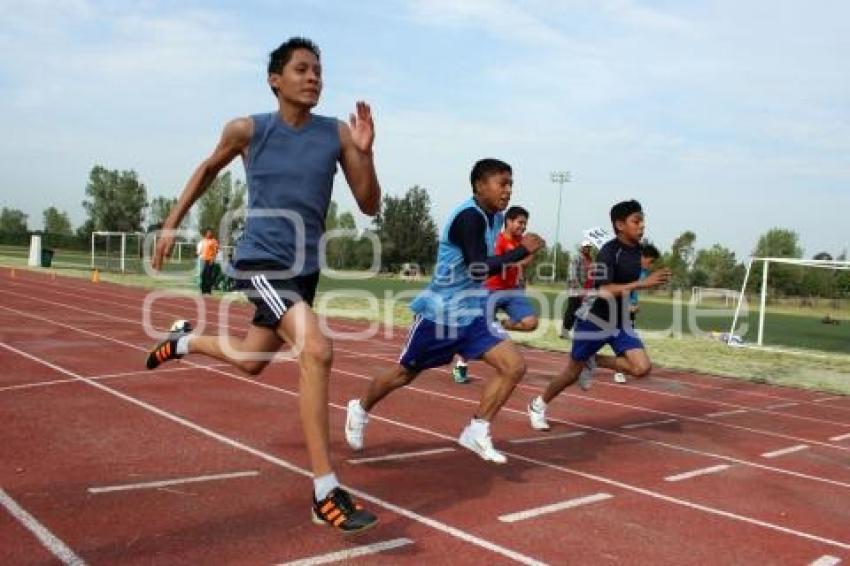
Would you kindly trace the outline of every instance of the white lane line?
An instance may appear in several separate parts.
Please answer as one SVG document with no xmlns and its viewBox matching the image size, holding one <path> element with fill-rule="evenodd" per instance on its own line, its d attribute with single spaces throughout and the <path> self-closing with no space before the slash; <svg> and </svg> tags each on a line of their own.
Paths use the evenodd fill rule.
<svg viewBox="0 0 850 566">
<path fill-rule="evenodd" d="M 810 447 L 806 445 L 802 444 L 801 445 L 797 445 L 783 449 L 778 450 L 761 454 L 762 457 L 767 458 L 773 458 L 787 454 L 796 452 L 804 450 Z"/>
<path fill-rule="evenodd" d="M 708 417 L 719 417 L 731 415 L 740 414 L 748 412 L 747 410 L 743 409 L 736 409 L 738 410 L 721 411 L 717 412 L 709 413 L 704 416 Z"/>
<path fill-rule="evenodd" d="M 313 473 L 288 461 L 257 449 L 225 435 L 216 432 L 201 425 L 119 391 L 99 382 L 88 379 L 70 370 L 18 349 L 4 342 L 0 342 L 0 347 L 86 383 L 91 386 L 182 426 L 221 443 L 302 476 L 312 479 Z M 545 566 L 544 562 L 502 546 L 427 516 L 419 514 L 413 511 L 349 486 L 344 486 L 355 496 L 453 537 L 528 566 Z M 233 379 L 286 394 L 297 398 L 299 393 L 259 382 L 215 368 L 207 368 L 214 373 L 218 373 Z M 119 340 L 105 337 L 105 339 L 126 345 L 144 351 L 145 349 Z M 345 411 L 343 406 L 329 403 L 329 407 Z M 184 363 L 200 368 L 205 367 L 183 359 Z M 6 307 L 0 307 L 7 310 L 13 310 Z M 453 437 L 446 437 L 454 442 Z"/>
<path fill-rule="evenodd" d="M 678 422 L 678 419 L 668 419 L 636 423 L 629 424 L 620 426 L 623 429 L 635 429 L 667 424 Z"/>
<path fill-rule="evenodd" d="M 35 518 L 23 508 L 0 487 L 0 504 L 16 519 L 27 529 L 34 534 L 39 541 L 57 558 L 64 564 L 78 566 L 84 566 L 85 562 Z"/>
<path fill-rule="evenodd" d="M 800 438 L 767 430 L 702 419 L 698 417 L 677 414 L 623 403 L 607 401 L 591 397 L 578 397 L 581 401 L 586 402 L 597 403 L 653 412 L 695 422 L 700 422 L 763 435 L 823 445 L 842 450 L 850 450 L 811 439 Z M 48 300 L 6 290 L 0 290 L 2 293 L 24 297 L 28 299 L 48 304 L 56 305 L 69 309 L 84 312 L 94 312 L 104 318 L 123 321 L 138 324 L 138 321 L 72 306 L 68 304 Z M 111 305 L 126 305 L 127 295 L 98 291 L 92 292 L 89 288 L 79 287 L 79 289 L 100 296 L 118 297 L 122 302 L 97 298 L 90 295 L 85 295 L 86 299 Z M 356 356 L 383 360 L 395 363 L 396 359 L 390 357 L 363 353 L 362 351 L 353 351 L 342 348 L 336 348 L 340 353 L 349 353 Z M 816 421 L 842 425 L 847 424 L 791 414 L 783 414 L 790 418 Z M 48 290 L 55 295 L 74 297 L 75 301 L 79 297 L 71 293 L 59 291 L 52 287 Z M 220 328 L 239 329 L 239 326 L 218 323 L 210 323 Z M 178 308 L 185 311 L 195 313 L 195 307 L 173 305 L 173 308 Z M 150 309 L 150 313 L 156 313 L 172 316 L 172 312 L 154 309 Z M 520 384 L 519 388 L 539 391 L 531 386 Z M 175 296 L 174 300 L 186 299 L 185 296 Z M 13 286 L 23 286 L 13 282 Z M 438 370 L 449 373 L 449 370 Z"/>
<path fill-rule="evenodd" d="M 549 418 L 554 422 L 625 439 L 634 440 L 679 451 L 718 459 L 758 469 L 844 488 L 850 488 L 850 483 L 842 482 L 823 477 L 803 473 L 761 463 L 757 461 L 735 458 L 717 453 L 694 449 L 686 446 L 635 436 L 609 429 L 601 428 L 565 419 Z M 0 305 L 0 309 L 28 318 L 45 322 L 141 351 L 148 351 L 144 347 L 75 326 L 6 306 Z M 210 367 L 209 371 L 239 381 L 249 383 L 254 386 L 293 396 L 298 394 L 282 388 L 259 382 L 216 368 Z M 479 401 L 421 388 L 414 385 L 406 388 L 431 397 L 450 399 L 467 404 L 477 405 Z M 103 318 L 125 322 L 136 322 L 131 320 L 90 310 L 88 311 L 59 302 L 40 300 L 47 303 L 82 312 L 96 312 Z M 335 368 L 334 372 L 345 374 L 359 379 L 370 380 L 366 375 Z M 525 416 L 525 411 L 505 407 L 504 412 Z M 203 370 L 208 366 L 182 360 L 181 362 Z M 29 298 L 29 296 L 3 290 L 2 293 Z M 456 441 L 453 437 L 437 435 L 449 441 Z M 217 325 L 221 327 L 240 329 L 229 325 Z M 712 423 L 712 421 L 693 419 L 698 422 Z M 731 426 L 731 428 L 750 430 L 743 427 Z M 824 446 L 834 447 L 834 445 L 823 442 Z M 631 408 L 637 408 L 628 405 L 616 404 Z M 428 435 L 431 431 L 419 430 Z M 791 437 L 796 440 L 810 440 Z M 785 438 L 787 435 L 774 435 Z M 331 404 L 335 408 L 340 408 L 335 405 Z"/>
<path fill-rule="evenodd" d="M 672 482 L 680 481 L 703 475 L 711 474 L 720 472 L 730 468 L 731 466 L 727 464 L 722 464 L 699 469 L 688 472 L 678 474 L 665 477 L 665 481 Z"/>
<path fill-rule="evenodd" d="M 152 377 L 162 373 L 183 372 L 198 369 L 191 367 L 177 367 L 173 368 L 159 368 L 156 370 L 148 370 L 132 371 L 91 376 L 86 378 L 96 380 L 100 380 L 139 375 L 146 375 Z M 11 391 L 50 386 L 54 385 L 79 382 L 73 378 L 63 379 L 26 383 L 8 386 L 0 387 L 0 392 Z M 219 363 L 221 364 L 212 364 L 206 367 L 230 367 L 229 364 Z"/>
<path fill-rule="evenodd" d="M 836 400 L 840 399 L 839 397 L 829 396 L 827 397 L 822 397 L 810 400 L 812 401 L 810 402 L 817 403 Z"/>
<path fill-rule="evenodd" d="M 375 462 L 409 459 L 436 454 L 456 451 L 456 448 L 446 447 L 444 448 L 434 449 L 411 452 L 403 453 L 387 454 L 389 455 L 346 460 L 348 463 L 356 465 L 359 464 Z"/>
<path fill-rule="evenodd" d="M 562 466 L 516 453 L 505 453 L 518 460 L 579 477 L 583 477 L 677 505 L 801 538 L 850 550 L 850 544 L 753 518 L 673 497 L 608 478 Z M 471 543 L 510 557 L 518 556 L 520 562 L 542 564 L 535 560 L 455 528 L 353 489 L 352 493 L 366 500 L 375 502 L 402 515 L 429 526 L 465 540 L 469 537 L 475 540 Z M 723 459 L 800 478 L 847 487 L 844 483 L 766 465 L 753 461 L 736 459 L 675 445 L 635 437 L 562 419 L 550 419 L 556 422 L 621 437 L 644 441 L 656 445 L 666 446 L 680 450 Z M 206 429 L 202 429 L 203 434 L 210 435 L 222 442 L 308 477 L 312 477 L 310 473 L 287 462 Z M 97 337 L 138 350 L 147 351 L 143 347 L 48 318 L 0 305 L 0 309 Z M 298 393 L 287 389 L 256 381 L 234 373 L 212 368 L 211 372 L 258 387 L 297 397 Z M 375 420 L 386 422 L 408 430 L 413 430 L 451 442 L 456 441 L 455 437 L 385 418 L 373 416 Z M 434 397 L 449 398 L 468 404 L 477 406 L 479 401 L 420 388 L 408 385 L 408 390 L 412 390 Z M 17 352 L 68 375 L 76 375 L 71 372 L 0 342 L 0 346 Z M 334 372 L 370 381 L 370 376 L 335 368 Z M 175 420 L 194 430 L 198 425 L 167 413 L 167 418 Z M 87 311 L 61 303 L 36 299 L 73 310 Z M 127 322 L 135 321 L 101 313 L 100 317 Z M 92 383 L 96 387 L 100 387 L 113 394 L 122 395 L 106 386 Z M 525 411 L 507 408 L 507 412 L 525 416 Z M 329 403 L 330 407 L 343 411 L 345 406 Z M 191 364 L 201 368 L 205 367 L 182 359 L 182 363 Z M 131 398 L 133 403 L 148 406 L 140 401 Z M 639 408 L 617 403 L 605 403 L 633 408 Z M 731 428 L 749 430 L 744 427 L 726 425 Z M 763 432 L 772 436 L 789 437 L 788 436 Z M 26 296 L 6 291 L 0 291 L 6 294 Z M 151 407 L 151 411 L 158 412 L 159 408 Z"/>
<path fill-rule="evenodd" d="M 246 471 L 242 472 L 238 472 L 199 476 L 185 478 L 138 483 L 88 488 L 88 492 L 95 494 L 122 491 L 148 489 L 152 489 L 177 485 L 245 477 L 251 477 L 259 475 L 259 471 Z"/>
<path fill-rule="evenodd" d="M 143 375 L 156 376 L 159 374 L 164 373 L 183 372 L 198 369 L 191 367 L 181 367 L 163 368 L 161 367 L 154 370 L 140 370 L 91 376 L 87 379 L 95 379 L 93 380 L 121 377 L 127 377 L 137 375 Z M 213 363 L 206 367 L 232 367 L 230 364 L 224 363 Z"/>
<path fill-rule="evenodd" d="M 360 546 L 354 548 L 311 557 L 279 564 L 278 566 L 312 566 L 331 563 L 338 562 L 390 550 L 411 544 L 413 544 L 413 540 L 406 538 L 399 538 L 386 541 Z"/>
<path fill-rule="evenodd" d="M 511 523 L 536 517 L 542 515 L 573 508 L 601 501 L 614 497 L 607 493 L 598 493 L 593 495 L 572 499 L 558 503 L 500 516 L 498 519 L 503 522 Z"/>
<path fill-rule="evenodd" d="M 773 404 L 765 407 L 766 410 L 770 410 L 786 408 L 796 406 L 800 404 L 796 402 L 786 402 L 784 403 Z"/>
<path fill-rule="evenodd" d="M 541 442 L 566 438 L 572 438 L 582 436 L 587 433 L 584 431 L 574 431 L 566 433 L 526 438 L 515 439 L 509 440 L 510 443 L 515 444 L 520 444 Z"/>
<path fill-rule="evenodd" d="M 842 441 L 848 439 L 850 439 L 850 433 L 840 435 L 832 437 L 831 436 L 829 440 L 834 442 L 838 441 Z"/>
<path fill-rule="evenodd" d="M 825 555 L 812 562 L 811 562 L 809 566 L 834 566 L 841 563 L 841 559 L 830 555 Z"/>
<path fill-rule="evenodd" d="M 26 389 L 50 386 L 59 384 L 76 382 L 76 379 L 61 379 L 57 380 L 53 380 L 20 384 L 2 387 L 0 387 L 0 392 L 21 390 Z"/>
</svg>

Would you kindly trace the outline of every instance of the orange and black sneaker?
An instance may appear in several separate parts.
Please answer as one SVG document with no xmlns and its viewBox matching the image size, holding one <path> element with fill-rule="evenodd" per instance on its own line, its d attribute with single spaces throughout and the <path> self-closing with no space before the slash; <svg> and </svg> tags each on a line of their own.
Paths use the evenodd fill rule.
<svg viewBox="0 0 850 566">
<path fill-rule="evenodd" d="M 170 338 L 160 343 L 151 350 L 150 350 L 146 359 L 146 367 L 151 370 L 156 368 L 162 363 L 168 360 L 178 359 L 182 357 L 176 353 L 177 339 Z"/>
<path fill-rule="evenodd" d="M 355 534 L 360 533 L 374 526 L 378 521 L 376 516 L 353 501 L 349 493 L 340 487 L 336 487 L 325 498 L 320 501 L 313 500 L 312 519 L 315 524 L 332 526 L 345 534 Z"/>
<path fill-rule="evenodd" d="M 182 355 L 177 355 L 177 342 L 180 338 L 189 334 L 193 330 L 191 325 L 188 321 L 180 320 L 173 323 L 170 329 L 168 338 L 158 344 L 151 350 L 150 350 L 146 359 L 146 367 L 149 369 L 154 369 L 164 362 L 170 360 L 182 358 Z"/>
</svg>

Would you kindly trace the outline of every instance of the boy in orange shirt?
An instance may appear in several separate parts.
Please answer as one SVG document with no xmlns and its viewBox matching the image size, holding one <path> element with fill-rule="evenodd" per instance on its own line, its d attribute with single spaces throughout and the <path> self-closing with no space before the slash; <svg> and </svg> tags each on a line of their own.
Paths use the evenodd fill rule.
<svg viewBox="0 0 850 566">
<path fill-rule="evenodd" d="M 533 253 L 517 263 L 506 265 L 501 272 L 489 277 L 483 285 L 491 292 L 491 298 L 488 303 L 488 309 L 493 308 L 493 319 L 499 309 L 509 316 L 501 321 L 502 327 L 506 330 L 529 332 L 535 330 L 539 323 L 536 312 L 524 292 L 523 268 L 533 260 Z M 513 206 L 506 211 L 504 229 L 499 234 L 495 243 L 494 255 L 498 256 L 510 252 L 518 247 L 526 230 L 529 214 L 525 207 Z M 468 383 L 468 366 L 464 358 L 459 358 L 453 370 L 454 380 L 458 383 Z"/>
<path fill-rule="evenodd" d="M 200 256 L 202 263 L 200 286 L 202 294 L 211 294 L 213 284 L 215 259 L 218 252 L 219 246 L 218 242 L 214 236 L 212 230 L 207 229 L 200 247 L 201 251 Z"/>
</svg>

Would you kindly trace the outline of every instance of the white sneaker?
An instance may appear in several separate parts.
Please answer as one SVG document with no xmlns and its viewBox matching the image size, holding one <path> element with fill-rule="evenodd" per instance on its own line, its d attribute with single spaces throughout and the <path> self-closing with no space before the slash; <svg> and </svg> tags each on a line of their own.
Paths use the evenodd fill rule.
<svg viewBox="0 0 850 566">
<path fill-rule="evenodd" d="M 531 426 L 534 430 L 543 431 L 547 431 L 551 429 L 545 417 L 546 408 L 545 406 L 538 403 L 539 396 L 530 402 L 527 407 L 527 414 L 528 414 Z"/>
<path fill-rule="evenodd" d="M 578 379 L 580 388 L 584 391 L 587 391 L 591 389 L 593 376 L 593 372 L 596 368 L 596 364 L 595 357 L 592 357 L 587 360 L 585 368 L 581 372 Z"/>
<path fill-rule="evenodd" d="M 627 379 L 624 373 L 620 372 L 616 372 L 613 377 L 615 382 L 619 384 L 622 384 L 627 383 Z"/>
<path fill-rule="evenodd" d="M 483 460 L 493 462 L 497 464 L 503 464 L 507 462 L 507 458 L 493 447 L 491 438 L 489 434 L 477 435 L 472 431 L 469 425 L 463 430 L 457 442 L 462 446 L 478 454 Z"/>
<path fill-rule="evenodd" d="M 347 406 L 347 410 L 345 428 L 345 437 L 350 447 L 354 450 L 362 450 L 364 443 L 365 429 L 369 419 L 368 413 L 361 407 L 359 399 L 352 399 Z"/>
</svg>

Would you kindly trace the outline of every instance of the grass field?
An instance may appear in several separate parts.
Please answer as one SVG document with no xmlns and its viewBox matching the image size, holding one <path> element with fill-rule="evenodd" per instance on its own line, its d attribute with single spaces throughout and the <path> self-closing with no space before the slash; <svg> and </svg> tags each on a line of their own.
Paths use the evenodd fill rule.
<svg viewBox="0 0 850 566">
<path fill-rule="evenodd" d="M 820 315 L 783 308 L 779 313 L 769 308 L 766 318 L 765 344 L 794 348 L 796 353 L 733 348 L 700 333 L 729 330 L 730 315 L 708 308 L 703 316 L 696 317 L 696 324 L 690 324 L 688 304 L 679 304 L 666 298 L 646 297 L 641 300 L 641 311 L 638 322 L 653 359 L 661 366 L 842 393 L 850 393 L 850 320 L 836 326 L 821 324 Z M 331 316 L 387 321 L 400 326 L 407 326 L 412 318 L 407 304 L 416 291 L 424 287 L 426 282 L 414 282 L 386 277 L 341 280 L 323 277 L 320 283 L 317 310 Z M 514 334 L 515 340 L 539 347 L 567 351 L 570 343 L 559 338 L 560 310 L 553 317 L 553 306 L 561 303 L 555 288 L 534 288 L 550 315 L 534 335 Z M 185 275 L 176 279 L 154 278 L 141 274 L 100 273 L 103 280 L 149 288 L 196 288 L 191 276 L 193 263 L 184 261 L 182 265 L 171 265 L 170 270 L 181 269 Z M 57 272 L 87 279 L 91 274 L 86 264 L 80 265 L 78 256 L 64 262 L 58 253 Z M 8 251 L 0 247 L 0 265 L 25 267 L 27 255 L 19 249 Z M 754 342 L 758 313 L 750 313 L 745 319 L 750 329 L 744 336 L 748 342 Z M 377 304 L 358 297 L 358 293 L 378 298 Z"/>
</svg>

